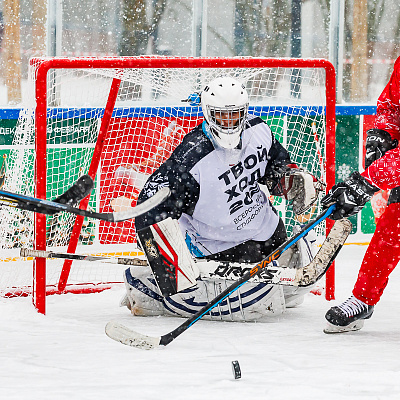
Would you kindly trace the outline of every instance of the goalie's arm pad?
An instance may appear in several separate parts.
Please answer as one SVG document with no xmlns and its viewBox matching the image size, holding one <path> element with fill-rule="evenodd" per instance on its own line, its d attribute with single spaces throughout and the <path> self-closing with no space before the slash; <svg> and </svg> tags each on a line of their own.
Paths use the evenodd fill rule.
<svg viewBox="0 0 400 400">
<path fill-rule="evenodd" d="M 171 189 L 171 196 L 156 207 L 144 214 L 136 217 L 135 222 L 136 231 L 161 221 L 169 217 L 173 219 L 178 219 L 184 213 L 192 215 L 199 196 L 199 185 L 190 173 L 182 166 L 177 164 L 172 157 L 161 165 L 157 171 L 150 176 L 139 195 L 137 204 L 141 204 L 145 200 L 150 197 L 162 187 L 167 186 Z"/>
</svg>

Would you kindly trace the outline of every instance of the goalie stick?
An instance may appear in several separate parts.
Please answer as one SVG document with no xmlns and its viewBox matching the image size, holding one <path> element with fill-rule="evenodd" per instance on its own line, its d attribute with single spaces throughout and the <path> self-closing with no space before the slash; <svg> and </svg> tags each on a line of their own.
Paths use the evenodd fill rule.
<svg viewBox="0 0 400 400">
<path fill-rule="evenodd" d="M 346 220 L 337 221 L 336 225 L 337 229 L 332 228 L 326 240 L 329 238 L 329 242 L 332 247 L 331 252 L 327 257 L 317 254 L 315 263 L 309 268 L 298 269 L 281 268 L 268 265 L 298 241 L 317 225 L 328 217 L 335 209 L 337 205 L 332 205 L 315 219 L 306 224 L 299 232 L 280 246 L 266 258 L 255 266 L 227 288 L 195 314 L 169 333 L 158 337 L 147 336 L 134 331 L 114 321 L 110 321 L 105 328 L 107 336 L 126 345 L 147 350 L 153 349 L 161 345 L 166 346 L 200 319 L 251 278 L 262 273 L 265 277 L 269 276 L 269 282 L 273 284 L 282 283 L 293 286 L 309 286 L 316 282 L 326 271 L 335 257 L 351 230 L 351 224 Z M 335 240 L 335 235 L 339 232 L 346 232 L 340 236 L 340 240 Z M 319 262 L 325 262 L 325 264 L 320 266 Z"/>
<path fill-rule="evenodd" d="M 0 205 L 4 205 L 49 215 L 60 212 L 68 212 L 77 215 L 112 222 L 120 222 L 134 218 L 150 210 L 155 207 L 167 198 L 170 194 L 170 189 L 167 187 L 163 187 L 154 195 L 135 207 L 125 211 L 109 213 L 100 213 L 92 211 L 80 209 L 71 205 L 70 202 L 65 204 L 54 201 L 49 201 L 28 196 L 0 190 Z"/>
</svg>

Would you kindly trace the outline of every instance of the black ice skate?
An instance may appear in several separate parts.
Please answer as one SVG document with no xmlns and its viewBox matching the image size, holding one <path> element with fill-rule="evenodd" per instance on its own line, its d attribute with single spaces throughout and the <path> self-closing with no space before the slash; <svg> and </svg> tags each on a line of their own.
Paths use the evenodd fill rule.
<svg viewBox="0 0 400 400">
<path fill-rule="evenodd" d="M 353 296 L 351 296 L 348 300 L 337 306 L 330 308 L 326 314 L 325 317 L 328 323 L 324 331 L 326 333 L 339 333 L 360 330 L 364 324 L 364 320 L 370 318 L 374 310 L 374 306 L 369 306 Z"/>
</svg>

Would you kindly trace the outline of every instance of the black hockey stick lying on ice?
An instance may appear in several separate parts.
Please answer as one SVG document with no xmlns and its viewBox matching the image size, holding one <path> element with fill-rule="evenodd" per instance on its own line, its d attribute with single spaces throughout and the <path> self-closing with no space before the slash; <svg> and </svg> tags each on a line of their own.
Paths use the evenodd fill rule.
<svg viewBox="0 0 400 400">
<path fill-rule="evenodd" d="M 118 222 L 128 220 L 136 217 L 152 209 L 166 199 L 170 194 L 170 189 L 167 187 L 161 188 L 156 194 L 139 205 L 126 211 L 109 213 L 101 213 L 77 208 L 71 205 L 78 202 L 90 193 L 93 187 L 93 180 L 90 190 L 81 199 L 69 199 L 71 192 L 68 196 L 64 196 L 81 181 L 78 180 L 68 191 L 53 201 L 44 200 L 28 196 L 0 190 L 0 205 L 5 205 L 44 214 L 52 215 L 61 211 L 96 219 L 112 222 Z M 85 183 L 82 193 L 89 189 L 88 183 Z"/>
<path fill-rule="evenodd" d="M 346 239 L 351 230 L 351 224 L 348 220 L 344 219 L 337 221 L 314 259 L 315 261 L 301 269 L 294 269 L 270 266 L 270 263 L 277 258 L 317 225 L 328 217 L 335 209 L 337 205 L 332 205 L 315 219 L 311 221 L 303 227 L 301 231 L 288 240 L 266 258 L 255 266 L 216 297 L 195 314 L 179 326 L 167 334 L 157 337 L 152 337 L 138 333 L 116 322 L 110 321 L 105 328 L 105 332 L 109 337 L 126 345 L 143 349 L 152 349 L 161 345 L 166 346 L 200 319 L 251 278 L 262 273 L 264 278 L 269 277 L 270 284 L 284 284 L 294 286 L 309 286 L 315 283 L 327 270 Z M 325 241 L 330 251 L 326 251 Z M 325 249 L 324 255 L 320 250 Z"/>
</svg>

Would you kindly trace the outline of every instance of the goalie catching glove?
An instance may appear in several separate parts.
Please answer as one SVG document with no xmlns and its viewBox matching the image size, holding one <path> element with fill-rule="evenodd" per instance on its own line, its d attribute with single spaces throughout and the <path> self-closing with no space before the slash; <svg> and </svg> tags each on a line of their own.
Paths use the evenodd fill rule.
<svg viewBox="0 0 400 400">
<path fill-rule="evenodd" d="M 337 207 L 336 209 L 329 218 L 336 220 L 353 215 L 359 212 L 372 197 L 374 193 L 380 190 L 380 189 L 371 184 L 362 176 L 357 172 L 353 172 L 346 180 L 335 185 L 330 189 L 326 196 L 322 198 L 321 202 L 324 208 L 327 208 L 331 205 L 336 203 Z"/>
<path fill-rule="evenodd" d="M 298 215 L 305 213 L 318 198 L 319 192 L 323 190 L 325 185 L 307 171 L 301 168 L 291 168 L 281 177 L 280 183 L 282 194 L 292 205 L 294 213 Z"/>
</svg>

